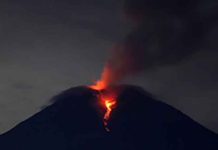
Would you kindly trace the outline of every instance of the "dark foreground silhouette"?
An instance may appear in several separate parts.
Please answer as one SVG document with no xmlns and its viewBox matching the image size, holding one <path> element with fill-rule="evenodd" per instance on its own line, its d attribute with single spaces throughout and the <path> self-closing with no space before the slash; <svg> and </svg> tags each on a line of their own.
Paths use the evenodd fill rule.
<svg viewBox="0 0 218 150">
<path fill-rule="evenodd" d="M 112 112 L 109 124 L 111 131 L 107 132 L 104 128 L 102 120 L 103 109 L 98 105 L 98 101 L 96 97 L 97 91 L 94 91 L 85 87 L 78 87 L 70 89 L 53 98 L 53 104 L 21 123 L 6 133 L 0 136 L 0 149 L 3 150 L 110 150 L 193 150 L 218 150 L 218 136 L 200 125 L 179 111 L 170 106 L 152 98 L 152 96 L 139 87 L 129 86 L 120 86 L 121 92 L 118 98 L 117 107 Z"/>
</svg>

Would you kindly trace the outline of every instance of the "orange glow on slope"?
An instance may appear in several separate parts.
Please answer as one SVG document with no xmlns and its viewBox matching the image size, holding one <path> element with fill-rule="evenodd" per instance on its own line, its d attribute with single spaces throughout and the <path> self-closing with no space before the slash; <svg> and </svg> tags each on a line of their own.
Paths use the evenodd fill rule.
<svg viewBox="0 0 218 150">
<path fill-rule="evenodd" d="M 106 113 L 104 115 L 104 125 L 106 130 L 109 131 L 111 130 L 107 127 L 108 123 L 108 119 L 109 120 L 112 109 L 114 108 L 116 104 L 116 100 L 114 99 L 109 99 L 111 100 L 106 99 L 102 99 L 104 100 L 104 102 L 106 109 Z"/>
<path fill-rule="evenodd" d="M 113 107 L 116 103 L 116 101 L 112 100 L 105 100 L 105 105 L 107 109 L 107 111 L 104 116 L 104 119 L 107 120 L 109 119 L 110 115 L 111 112 Z"/>
<path fill-rule="evenodd" d="M 103 91 L 101 90 L 106 90 L 108 88 L 109 82 L 109 78 L 110 72 L 108 68 L 106 67 L 105 67 L 102 74 L 101 79 L 97 81 L 94 85 L 90 85 L 89 88 L 99 91 L 100 95 L 99 96 L 100 103 L 106 110 L 106 111 L 104 115 L 103 120 L 106 131 L 110 131 L 108 127 L 107 128 L 108 120 L 109 120 L 112 109 L 115 107 L 116 103 L 116 96 L 115 92 L 110 92 L 106 94 L 101 92 Z"/>
</svg>

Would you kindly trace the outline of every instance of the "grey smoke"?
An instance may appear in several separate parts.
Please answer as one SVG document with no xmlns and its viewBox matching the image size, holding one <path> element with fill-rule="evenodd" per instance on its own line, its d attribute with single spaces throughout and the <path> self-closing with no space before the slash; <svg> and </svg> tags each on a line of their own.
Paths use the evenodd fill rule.
<svg viewBox="0 0 218 150">
<path fill-rule="evenodd" d="M 125 0 L 124 11 L 125 9 L 125 14 L 132 25 L 132 31 L 127 35 L 125 39 L 118 44 L 113 49 L 113 54 L 110 58 L 107 64 L 112 71 L 110 82 L 116 82 L 128 76 L 156 67 L 164 65 L 172 65 L 188 59 L 195 53 L 201 50 L 202 47 L 206 47 L 205 37 L 209 33 L 211 29 L 215 27 L 218 19 L 218 12 L 216 11 L 218 7 L 217 2 L 213 0 L 208 1 L 194 0 Z"/>
</svg>

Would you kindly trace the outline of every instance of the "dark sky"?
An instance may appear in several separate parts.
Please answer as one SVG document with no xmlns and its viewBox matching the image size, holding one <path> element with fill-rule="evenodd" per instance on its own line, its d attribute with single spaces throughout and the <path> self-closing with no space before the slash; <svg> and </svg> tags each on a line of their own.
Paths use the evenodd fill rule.
<svg viewBox="0 0 218 150">
<path fill-rule="evenodd" d="M 91 83 L 99 77 L 103 66 L 109 55 L 109 49 L 118 41 L 122 40 L 131 29 L 130 25 L 123 12 L 123 2 L 120 0 L 60 0 L 14 0 L 4 1 L 0 1 L 0 64 L 1 68 L 0 79 L 0 132 L 4 132 L 41 109 L 41 108 L 47 104 L 52 96 L 69 87 Z M 201 47 L 203 50 L 196 53 L 186 60 L 175 65 L 170 65 L 162 66 L 144 72 L 137 76 L 125 80 L 125 82 L 140 85 L 164 101 L 172 105 L 181 110 L 202 124 L 218 133 L 218 72 L 217 67 L 218 63 L 217 40 L 218 29 L 214 27 L 209 30 L 204 41 L 207 46 Z M 212 8 L 213 3 L 205 3 L 202 10 Z"/>
</svg>

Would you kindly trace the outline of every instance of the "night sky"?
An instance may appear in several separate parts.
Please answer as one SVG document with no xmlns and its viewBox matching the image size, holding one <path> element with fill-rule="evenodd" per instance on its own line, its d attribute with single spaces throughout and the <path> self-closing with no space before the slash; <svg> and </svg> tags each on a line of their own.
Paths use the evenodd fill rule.
<svg viewBox="0 0 218 150">
<path fill-rule="evenodd" d="M 117 42 L 121 41 L 132 29 L 131 25 L 123 12 L 123 1 L 119 0 L 60 0 L 12 0 L 4 1 L 0 1 L 0 67 L 0 133 L 2 133 L 39 111 L 48 104 L 51 97 L 68 88 L 75 86 L 93 83 L 99 76 L 106 61 L 110 54 L 111 47 Z M 172 105 L 185 113 L 211 130 L 218 132 L 218 68 L 218 43 L 217 45 L 218 33 L 217 22 L 213 22 L 214 26 L 209 29 L 205 35 L 203 47 L 201 41 L 196 48 L 201 49 L 187 59 L 179 63 L 161 66 L 147 70 L 137 75 L 127 79 L 123 82 L 142 86 L 147 90 L 165 102 Z M 198 6 L 203 14 L 208 11 L 212 13 L 217 10 L 215 3 L 212 0 Z"/>
</svg>

